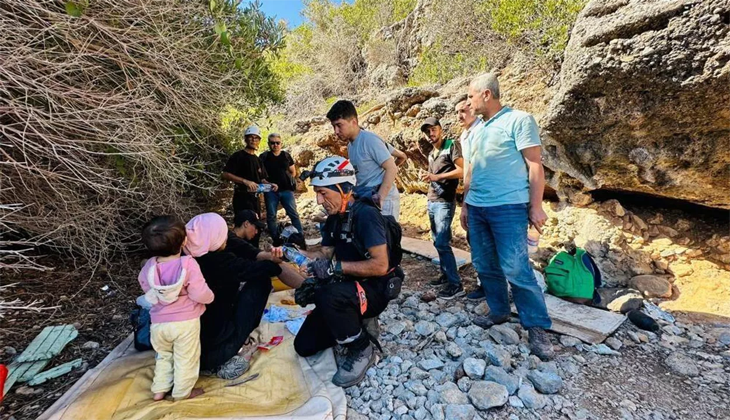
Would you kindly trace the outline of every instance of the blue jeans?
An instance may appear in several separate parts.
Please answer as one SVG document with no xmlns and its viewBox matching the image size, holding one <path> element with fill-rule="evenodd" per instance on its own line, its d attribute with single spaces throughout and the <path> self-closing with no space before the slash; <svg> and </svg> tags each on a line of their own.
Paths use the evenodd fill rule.
<svg viewBox="0 0 730 420">
<path fill-rule="evenodd" d="M 428 201 L 428 213 L 430 221 L 432 239 L 439 256 L 441 272 L 450 284 L 460 285 L 461 281 L 457 271 L 457 266 L 451 245 L 452 234 L 451 225 L 454 215 L 455 207 L 455 203 L 437 202 Z"/>
<path fill-rule="evenodd" d="M 507 284 L 509 280 L 521 323 L 525 328 L 538 327 L 546 329 L 552 325 L 548 314 L 542 291 L 537 283 L 529 261 L 527 246 L 528 212 L 528 204 L 512 204 L 490 207 L 482 207 L 468 206 L 468 225 L 471 242 L 472 258 L 482 284 L 492 316 L 501 317 L 511 314 Z"/>
<path fill-rule="evenodd" d="M 303 234 L 301 223 L 297 212 L 294 191 L 267 192 L 264 195 L 267 213 L 267 220 L 268 228 L 272 238 L 277 239 L 279 234 L 276 220 L 276 215 L 279 203 L 281 203 L 292 224 L 299 232 Z"/>
</svg>

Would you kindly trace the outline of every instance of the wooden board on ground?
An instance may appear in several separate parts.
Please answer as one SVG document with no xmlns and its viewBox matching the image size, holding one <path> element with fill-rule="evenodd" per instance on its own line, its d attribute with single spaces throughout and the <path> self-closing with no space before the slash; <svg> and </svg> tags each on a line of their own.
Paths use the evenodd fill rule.
<svg viewBox="0 0 730 420">
<path fill-rule="evenodd" d="M 63 407 L 67 406 L 81 394 L 89 388 L 95 378 L 99 376 L 103 369 L 117 359 L 135 351 L 134 346 L 134 336 L 131 334 L 123 341 L 103 359 L 101 363 L 94 368 L 89 370 L 60 398 L 40 416 L 37 420 L 46 420 L 54 413 Z"/>
<path fill-rule="evenodd" d="M 50 363 L 52 358 L 59 354 L 68 343 L 77 337 L 78 332 L 72 324 L 67 325 L 49 326 L 44 328 L 34 339 L 17 359 L 12 362 L 8 367 L 9 373 L 2 391 L 4 396 L 16 382 L 21 383 L 30 381 L 37 375 Z"/>
<path fill-rule="evenodd" d="M 402 249 L 407 252 L 431 259 L 433 263 L 438 265 L 438 254 L 432 242 L 406 237 L 402 237 L 401 244 Z M 469 252 L 456 248 L 452 247 L 457 264 L 459 268 L 466 265 L 471 264 L 471 255 Z"/>
<path fill-rule="evenodd" d="M 626 320 L 626 316 L 608 311 L 597 309 L 589 306 L 572 303 L 551 295 L 545 294 L 545 300 L 548 312 L 552 320 L 552 326 L 551 330 L 558 333 L 575 337 L 587 343 L 598 344 L 602 342 L 609 336 Z M 513 312 L 517 312 L 513 305 Z"/>
<path fill-rule="evenodd" d="M 66 374 L 72 371 L 72 370 L 81 366 L 83 362 L 82 358 L 78 358 L 74 360 L 63 364 L 38 374 L 29 381 L 28 380 L 28 385 L 35 386 L 43 383 L 51 379 L 53 379 Z"/>
</svg>

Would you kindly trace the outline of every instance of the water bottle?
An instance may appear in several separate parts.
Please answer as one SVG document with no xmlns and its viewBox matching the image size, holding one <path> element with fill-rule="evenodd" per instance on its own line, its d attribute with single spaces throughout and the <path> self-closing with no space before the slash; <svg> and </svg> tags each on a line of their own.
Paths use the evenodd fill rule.
<svg viewBox="0 0 730 420">
<path fill-rule="evenodd" d="M 283 251 L 284 255 L 289 261 L 294 263 L 298 265 L 298 266 L 302 266 L 310 262 L 309 258 L 308 258 L 296 249 L 296 248 L 288 246 L 283 246 Z"/>
<path fill-rule="evenodd" d="M 270 184 L 258 184 L 258 186 L 256 192 L 259 193 L 271 192 L 272 190 L 272 185 Z"/>
<path fill-rule="evenodd" d="M 530 226 L 528 230 L 527 240 L 528 250 L 528 254 L 533 254 L 537 253 L 539 244 L 540 234 L 534 226 Z"/>
<path fill-rule="evenodd" d="M 280 235 L 283 238 L 288 239 L 292 234 L 296 234 L 300 232 L 292 225 L 290 225 L 285 227 L 282 231 Z"/>
</svg>

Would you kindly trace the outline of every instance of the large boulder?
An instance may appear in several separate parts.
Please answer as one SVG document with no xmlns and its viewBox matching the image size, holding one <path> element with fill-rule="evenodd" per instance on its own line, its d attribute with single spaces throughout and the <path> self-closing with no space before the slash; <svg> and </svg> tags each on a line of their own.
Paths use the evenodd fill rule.
<svg viewBox="0 0 730 420">
<path fill-rule="evenodd" d="M 385 102 L 386 109 L 391 113 L 404 113 L 412 106 L 416 104 L 420 104 L 433 97 L 438 95 L 437 91 L 429 89 L 416 87 L 407 87 L 398 90 L 389 95 Z"/>
<path fill-rule="evenodd" d="M 730 2 L 714 0 L 671 0 L 658 2 L 653 0 L 592 0 L 579 15 L 565 53 L 559 88 L 544 119 L 546 165 L 567 181 L 578 180 L 584 190 L 606 189 L 645 193 L 680 199 L 718 208 L 730 208 L 730 183 L 730 150 L 727 146 L 730 131 Z"/>
</svg>

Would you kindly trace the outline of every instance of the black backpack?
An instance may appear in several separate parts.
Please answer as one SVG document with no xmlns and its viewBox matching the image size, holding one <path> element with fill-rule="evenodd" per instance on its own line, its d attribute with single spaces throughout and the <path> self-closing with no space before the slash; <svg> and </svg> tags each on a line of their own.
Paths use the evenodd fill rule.
<svg viewBox="0 0 730 420">
<path fill-rule="evenodd" d="M 403 252 L 401 245 L 402 233 L 402 229 L 400 225 L 392 215 L 381 215 L 385 220 L 386 233 L 386 237 L 389 255 L 389 268 L 393 268 L 397 267 L 401 264 Z M 353 205 L 351 210 L 353 217 L 353 223 L 360 207 L 366 205 L 377 207 L 371 197 L 366 196 L 358 198 Z M 357 249 L 366 259 L 370 259 L 370 254 L 360 242 L 354 237 L 353 242 Z"/>
<path fill-rule="evenodd" d="M 151 319 L 149 311 L 139 306 L 138 306 L 130 313 L 130 321 L 133 327 L 134 333 L 134 346 L 137 351 L 146 351 L 152 349 L 150 334 L 151 334 Z"/>
</svg>

